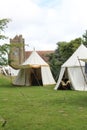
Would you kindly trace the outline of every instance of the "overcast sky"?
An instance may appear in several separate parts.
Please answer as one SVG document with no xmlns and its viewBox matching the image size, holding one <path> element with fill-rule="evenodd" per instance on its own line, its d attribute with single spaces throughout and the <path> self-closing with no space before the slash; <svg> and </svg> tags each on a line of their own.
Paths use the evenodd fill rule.
<svg viewBox="0 0 87 130">
<path fill-rule="evenodd" d="M 56 43 L 60 41 L 69 41 L 82 36 L 85 32 L 87 28 L 87 0 L 0 0 L 0 19 L 5 18 L 10 18 L 12 21 L 8 24 L 8 28 L 6 29 L 5 30 L 5 35 L 9 37 L 10 38 L 14 38 L 16 34 L 17 35 L 18 35 L 22 34 L 24 39 L 25 39 L 25 44 L 28 44 L 29 46 L 28 48 L 26 45 L 27 50 L 31 50 L 34 48 L 37 50 L 53 50 L 57 48 Z"/>
</svg>

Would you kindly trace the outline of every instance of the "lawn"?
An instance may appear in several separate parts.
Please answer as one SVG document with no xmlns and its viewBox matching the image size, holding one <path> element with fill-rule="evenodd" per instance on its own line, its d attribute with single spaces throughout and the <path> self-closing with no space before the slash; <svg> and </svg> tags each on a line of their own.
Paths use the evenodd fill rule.
<svg viewBox="0 0 87 130">
<path fill-rule="evenodd" d="M 16 87 L 11 85 L 11 79 L 9 80 L 8 78 L 0 76 L 0 130 L 87 130 L 87 92 L 73 91 L 60 91 L 62 90 L 57 91 L 53 90 L 54 86 L 43 87 L 39 86 L 27 87 Z M 6 124 L 4 124 L 4 121 L 6 121 Z"/>
</svg>

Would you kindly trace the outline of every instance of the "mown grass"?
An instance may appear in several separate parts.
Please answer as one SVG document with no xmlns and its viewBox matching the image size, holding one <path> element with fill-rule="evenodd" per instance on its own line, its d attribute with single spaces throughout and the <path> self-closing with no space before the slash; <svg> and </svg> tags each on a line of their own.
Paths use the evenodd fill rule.
<svg viewBox="0 0 87 130">
<path fill-rule="evenodd" d="M 87 130 L 87 92 L 73 91 L 56 91 L 52 88 L 54 88 L 54 86 L 43 87 L 39 86 L 35 87 L 16 87 L 11 85 L 11 78 L 9 81 L 9 78 L 0 76 L 0 130 L 84 130 L 82 129 Z M 2 126 L 5 119 L 7 122 L 2 128 Z"/>
</svg>

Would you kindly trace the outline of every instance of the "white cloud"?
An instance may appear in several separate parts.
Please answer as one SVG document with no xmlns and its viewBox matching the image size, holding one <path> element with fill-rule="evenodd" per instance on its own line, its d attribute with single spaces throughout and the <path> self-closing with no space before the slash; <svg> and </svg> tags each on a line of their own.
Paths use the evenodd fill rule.
<svg viewBox="0 0 87 130">
<path fill-rule="evenodd" d="M 11 18 L 12 20 L 13 21 L 8 24 L 8 29 L 6 29 L 5 34 L 11 38 L 12 38 L 17 34 L 22 34 L 25 39 L 26 44 L 30 44 L 30 46 L 28 49 L 35 47 L 38 50 L 42 49 L 41 50 L 45 49 L 46 50 L 51 49 L 55 49 L 56 47 L 56 43 L 59 41 L 68 41 L 78 37 L 82 36 L 85 31 L 87 28 L 87 21 L 86 14 L 87 10 L 86 6 L 87 4 L 87 0 L 45 0 L 47 1 L 41 0 L 3 0 L 2 2 L 1 0 L 0 14 L 1 18 Z"/>
</svg>

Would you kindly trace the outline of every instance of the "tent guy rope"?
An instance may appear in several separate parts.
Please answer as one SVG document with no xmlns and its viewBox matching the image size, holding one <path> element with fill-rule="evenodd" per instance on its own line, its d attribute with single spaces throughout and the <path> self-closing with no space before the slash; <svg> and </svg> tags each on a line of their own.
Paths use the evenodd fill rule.
<svg viewBox="0 0 87 130">
<path fill-rule="evenodd" d="M 82 68 L 79 57 L 77 57 L 79 62 L 82 74 L 84 78 L 85 83 L 87 84 L 87 81 Z M 84 88 L 85 90 L 85 85 Z"/>
</svg>

